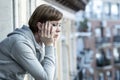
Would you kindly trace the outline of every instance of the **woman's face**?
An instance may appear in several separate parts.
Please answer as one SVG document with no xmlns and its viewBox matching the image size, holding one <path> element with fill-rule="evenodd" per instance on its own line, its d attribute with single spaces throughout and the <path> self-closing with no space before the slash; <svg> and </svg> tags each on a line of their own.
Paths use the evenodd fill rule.
<svg viewBox="0 0 120 80">
<path fill-rule="evenodd" d="M 54 38 L 57 39 L 58 39 L 60 35 L 62 25 L 61 27 L 61 20 L 59 21 L 50 21 L 51 24 L 53 28 L 54 31 L 55 29 L 55 33 Z"/>
</svg>

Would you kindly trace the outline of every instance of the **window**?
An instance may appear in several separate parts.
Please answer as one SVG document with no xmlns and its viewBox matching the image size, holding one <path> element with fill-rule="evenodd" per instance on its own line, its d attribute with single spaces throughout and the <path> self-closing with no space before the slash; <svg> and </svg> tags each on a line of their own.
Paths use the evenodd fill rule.
<svg viewBox="0 0 120 80">
<path fill-rule="evenodd" d="M 103 2 L 99 0 L 95 0 L 94 2 L 93 0 L 93 13 L 96 18 L 101 18 L 102 9 L 103 3 Z"/>
<path fill-rule="evenodd" d="M 115 3 L 111 5 L 111 17 L 114 18 L 118 18 L 119 13 L 118 8 L 119 7 L 117 3 L 116 5 Z"/>
<path fill-rule="evenodd" d="M 104 3 L 103 10 L 103 18 L 109 19 L 111 14 L 110 13 L 110 6 L 111 4 L 107 2 L 108 3 Z"/>
<path fill-rule="evenodd" d="M 85 13 L 87 14 L 85 16 L 88 18 L 90 18 L 92 14 L 92 8 L 91 10 L 92 6 L 92 2 L 90 1 L 86 6 Z"/>
</svg>

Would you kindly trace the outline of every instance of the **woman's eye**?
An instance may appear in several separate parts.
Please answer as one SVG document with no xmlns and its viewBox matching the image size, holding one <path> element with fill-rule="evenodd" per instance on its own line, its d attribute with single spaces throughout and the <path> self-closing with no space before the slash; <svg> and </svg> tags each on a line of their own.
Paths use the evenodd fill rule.
<svg viewBox="0 0 120 80">
<path fill-rule="evenodd" d="M 55 26 L 57 25 L 53 24 L 51 25 Z"/>
<path fill-rule="evenodd" d="M 59 28 L 60 27 L 63 25 L 59 24 Z"/>
</svg>

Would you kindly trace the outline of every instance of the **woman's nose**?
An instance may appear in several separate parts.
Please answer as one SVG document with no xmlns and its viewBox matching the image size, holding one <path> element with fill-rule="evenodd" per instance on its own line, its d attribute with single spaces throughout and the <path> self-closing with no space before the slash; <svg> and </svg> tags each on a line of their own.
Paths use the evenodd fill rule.
<svg viewBox="0 0 120 80">
<path fill-rule="evenodd" d="M 56 29 L 56 32 L 60 32 L 61 30 L 60 26 L 59 28 L 58 26 Z"/>
</svg>

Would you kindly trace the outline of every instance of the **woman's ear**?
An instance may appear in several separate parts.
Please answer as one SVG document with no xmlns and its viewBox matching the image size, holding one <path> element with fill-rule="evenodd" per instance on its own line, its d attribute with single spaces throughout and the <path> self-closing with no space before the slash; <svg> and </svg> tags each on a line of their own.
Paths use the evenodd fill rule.
<svg viewBox="0 0 120 80">
<path fill-rule="evenodd" d="M 37 22 L 37 26 L 40 31 L 42 26 L 41 22 Z"/>
</svg>

